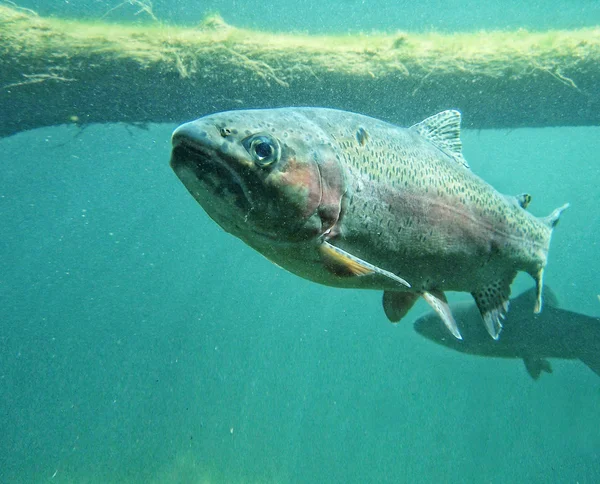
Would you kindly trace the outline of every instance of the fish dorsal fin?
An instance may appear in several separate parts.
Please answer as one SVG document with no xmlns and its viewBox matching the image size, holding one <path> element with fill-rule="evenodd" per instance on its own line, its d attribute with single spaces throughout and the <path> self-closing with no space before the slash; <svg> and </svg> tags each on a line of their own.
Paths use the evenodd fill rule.
<svg viewBox="0 0 600 484">
<path fill-rule="evenodd" d="M 446 110 L 430 117 L 414 125 L 410 128 L 418 133 L 458 163 L 466 168 L 470 168 L 462 154 L 462 144 L 460 136 L 461 113 L 456 110 Z"/>
</svg>

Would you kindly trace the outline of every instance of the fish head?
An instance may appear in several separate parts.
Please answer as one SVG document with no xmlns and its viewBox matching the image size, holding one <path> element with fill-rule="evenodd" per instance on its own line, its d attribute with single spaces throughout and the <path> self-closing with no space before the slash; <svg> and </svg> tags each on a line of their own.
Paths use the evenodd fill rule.
<svg viewBox="0 0 600 484">
<path fill-rule="evenodd" d="M 225 230 L 253 245 L 258 240 L 284 242 L 306 241 L 330 232 L 339 220 L 345 188 L 343 171 L 326 136 L 302 114 L 276 109 L 236 111 L 213 114 L 185 124 L 176 129 L 172 137 L 171 167 L 191 194 L 213 220 Z"/>
</svg>

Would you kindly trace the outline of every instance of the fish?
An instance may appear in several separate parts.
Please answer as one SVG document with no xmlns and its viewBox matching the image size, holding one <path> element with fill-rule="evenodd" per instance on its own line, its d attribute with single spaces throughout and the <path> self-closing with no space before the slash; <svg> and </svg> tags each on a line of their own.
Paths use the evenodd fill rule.
<svg viewBox="0 0 600 484">
<path fill-rule="evenodd" d="M 170 166 L 187 190 L 216 223 L 279 266 L 309 281 L 335 287 L 383 291 L 383 310 L 390 321 L 396 323 L 406 315 L 419 297 L 425 298 L 457 340 L 462 337 L 444 294 L 448 291 L 469 292 L 474 298 L 491 338 L 498 339 L 509 306 L 510 286 L 518 271 L 529 273 L 535 280 L 537 295 L 532 312 L 541 312 L 543 278 L 552 232 L 567 204 L 540 219 L 526 211 L 531 195 L 505 196 L 472 172 L 462 153 L 460 134 L 461 114 L 456 110 L 444 111 L 406 128 L 357 113 L 317 107 L 291 107 L 285 108 L 228 111 L 208 115 L 182 125 L 173 132 Z"/>
<path fill-rule="evenodd" d="M 527 290 L 511 301 L 511 309 L 506 318 L 501 338 L 497 341 L 492 341 L 479 323 L 480 317 L 478 309 L 474 304 L 464 301 L 450 305 L 456 321 L 463 337 L 461 341 L 448 337 L 435 312 L 427 314 L 415 320 L 413 327 L 417 333 L 434 342 L 462 353 L 490 357 L 522 359 L 527 372 L 536 381 L 542 372 L 553 373 L 549 358 L 580 360 L 600 377 L 600 317 L 593 317 L 558 308 L 557 298 L 548 286 L 544 286 L 543 293 L 546 302 L 544 311 L 540 314 L 532 314 L 529 309 L 534 302 L 536 295 L 533 289 Z"/>
</svg>

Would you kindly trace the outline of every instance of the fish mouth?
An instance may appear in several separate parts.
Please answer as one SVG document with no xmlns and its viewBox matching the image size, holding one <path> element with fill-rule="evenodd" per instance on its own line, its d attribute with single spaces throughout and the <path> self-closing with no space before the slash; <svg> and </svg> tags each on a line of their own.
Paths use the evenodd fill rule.
<svg viewBox="0 0 600 484">
<path fill-rule="evenodd" d="M 198 202 L 203 205 L 200 192 L 205 191 L 229 204 L 232 203 L 245 214 L 252 210 L 253 204 L 249 191 L 238 172 L 231 166 L 236 160 L 228 160 L 226 156 L 209 147 L 197 144 L 187 138 L 173 139 L 173 145 L 170 163 L 171 167 L 180 178 L 186 187 Z M 194 180 L 190 180 L 189 176 L 183 176 L 182 170 L 193 173 Z"/>
</svg>

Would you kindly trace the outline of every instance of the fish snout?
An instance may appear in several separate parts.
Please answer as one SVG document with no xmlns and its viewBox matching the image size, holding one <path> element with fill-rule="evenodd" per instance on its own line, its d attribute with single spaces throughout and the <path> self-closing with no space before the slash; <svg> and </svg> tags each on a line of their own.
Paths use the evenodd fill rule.
<svg viewBox="0 0 600 484">
<path fill-rule="evenodd" d="M 198 170 L 204 171 L 218 152 L 222 149 L 221 142 L 210 135 L 206 125 L 197 121 L 193 121 L 179 126 L 173 133 L 171 139 L 172 149 L 171 154 L 170 165 L 176 172 L 178 168 L 186 166 L 193 167 Z"/>
<path fill-rule="evenodd" d="M 208 133 L 204 126 L 195 121 L 193 122 L 189 122 L 179 126 L 173 133 L 171 139 L 173 148 L 183 142 L 188 142 L 193 141 L 200 142 L 208 139 Z"/>
</svg>

